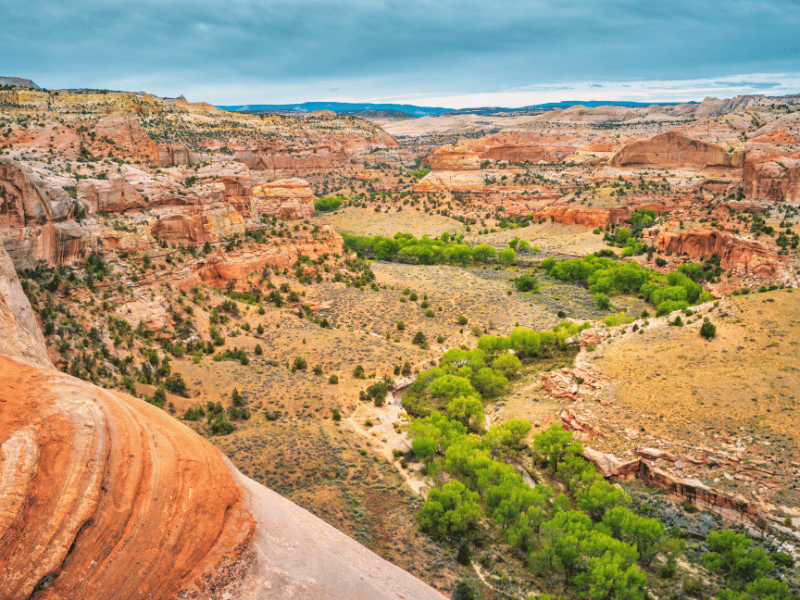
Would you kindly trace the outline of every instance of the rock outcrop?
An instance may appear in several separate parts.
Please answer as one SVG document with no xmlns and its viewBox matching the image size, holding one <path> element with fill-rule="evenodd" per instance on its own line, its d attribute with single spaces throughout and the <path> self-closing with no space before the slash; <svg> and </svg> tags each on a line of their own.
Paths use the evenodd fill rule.
<svg viewBox="0 0 800 600">
<path fill-rule="evenodd" d="M 514 162 L 537 162 L 541 161 L 554 162 L 560 161 L 577 149 L 581 144 L 575 145 L 575 137 L 552 135 L 545 135 L 538 133 L 514 131 L 495 134 L 481 139 L 468 141 L 463 144 L 478 154 L 480 159 Z"/>
<path fill-rule="evenodd" d="M 432 171 L 451 171 L 474 170 L 480 169 L 480 158 L 476 152 L 464 145 L 446 145 L 438 148 L 434 151 L 430 158 L 430 164 Z"/>
<path fill-rule="evenodd" d="M 161 166 L 171 166 L 169 165 L 185 166 L 194 163 L 192 154 L 188 147 L 182 143 L 166 143 L 157 145 L 158 153 L 158 164 Z"/>
<path fill-rule="evenodd" d="M 52 263 L 67 262 L 84 255 L 87 250 L 96 247 L 99 228 L 89 225 L 82 227 L 73 220 L 77 213 L 86 212 L 86 207 L 82 203 L 73 201 L 63 189 L 49 185 L 27 166 L 7 157 L 0 157 L 0 240 L 10 255 L 16 267 L 33 267 L 38 260 L 45 260 Z"/>
<path fill-rule="evenodd" d="M 111 212 L 116 213 L 143 207 L 147 204 L 131 184 L 126 181 L 122 176 L 113 175 L 109 180 L 87 179 L 79 181 L 77 187 L 77 195 L 91 213 L 104 212 Z"/>
<path fill-rule="evenodd" d="M 0 355 L 0 447 L 2 451 L 2 512 L 0 516 L 0 569 L 4 599 L 27 599 L 38 585 L 41 598 L 168 598 L 187 593 L 210 598 L 214 589 L 235 585 L 249 566 L 255 523 L 244 503 L 242 494 L 216 449 L 161 410 L 129 396 L 106 391 L 56 371 L 35 366 Z"/>
<path fill-rule="evenodd" d="M 695 168 L 716 167 L 741 168 L 744 164 L 744 151 L 730 151 L 719 145 L 690 138 L 677 131 L 669 131 L 645 140 L 634 141 L 627 144 L 616 153 L 608 163 L 618 167 L 634 165 L 655 165 L 665 167 L 688 167 Z"/>
<path fill-rule="evenodd" d="M 51 361 L 49 360 L 43 336 L 30 304 L 17 278 L 12 261 L 2 246 L 0 246 L 0 354 L 18 356 L 24 360 L 41 366 L 52 367 Z"/>
<path fill-rule="evenodd" d="M 313 192 L 309 183 L 303 179 L 293 178 L 259 184 L 254 187 L 252 205 L 253 211 L 262 215 L 275 216 L 284 220 L 293 220 L 313 217 L 315 213 Z"/>
<path fill-rule="evenodd" d="M 100 119 L 95 126 L 96 135 L 113 141 L 116 148 L 137 158 L 150 162 L 157 163 L 159 156 L 159 150 L 156 144 L 144 130 L 137 119 L 126 113 L 119 112 Z"/>
<path fill-rule="evenodd" d="M 614 207 L 609 209 L 576 207 L 561 205 L 556 205 L 545 208 L 534 215 L 534 220 L 550 219 L 556 222 L 567 225 L 580 225 L 592 228 L 604 227 L 609 224 L 619 225 L 631 217 L 632 211 L 631 207 Z"/>
<path fill-rule="evenodd" d="M 661 231 L 655 241 L 658 249 L 669 254 L 687 254 L 692 260 L 702 260 L 715 254 L 719 257 L 722 268 L 736 270 L 746 274 L 753 275 L 772 280 L 778 274 L 778 264 L 776 255 L 758 242 L 741 239 L 729 234 L 713 230 L 691 230 L 689 231 L 675 232 Z"/>
<path fill-rule="evenodd" d="M 748 160 L 745 164 L 742 184 L 745 194 L 749 198 L 753 198 L 791 202 L 795 203 L 800 202 L 800 159 L 782 156 L 763 159 Z"/>
<path fill-rule="evenodd" d="M 12 77 L 0 77 L 0 86 L 13 86 L 31 88 L 36 89 L 40 89 L 38 85 L 31 80 L 22 78 Z"/>
</svg>

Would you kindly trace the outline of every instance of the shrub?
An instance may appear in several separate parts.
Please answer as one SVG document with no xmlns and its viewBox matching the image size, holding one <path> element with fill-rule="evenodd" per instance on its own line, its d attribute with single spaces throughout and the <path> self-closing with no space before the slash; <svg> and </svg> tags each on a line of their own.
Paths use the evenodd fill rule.
<svg viewBox="0 0 800 600">
<path fill-rule="evenodd" d="M 301 357 L 296 357 L 293 362 L 292 371 L 294 372 L 298 370 L 305 370 L 307 367 L 307 360 Z"/>
<path fill-rule="evenodd" d="M 315 211 L 320 212 L 330 212 L 334 211 L 338 209 L 342 206 L 343 198 L 337 197 L 324 197 L 314 201 L 314 205 Z"/>
<path fill-rule="evenodd" d="M 397 320 L 396 326 L 397 330 L 401 331 L 405 330 L 405 325 L 404 321 L 400 320 L 398 322 Z"/>
<path fill-rule="evenodd" d="M 426 312 L 425 316 L 429 318 L 433 318 L 435 315 L 434 311 L 430 309 L 429 308 Z"/>
<path fill-rule="evenodd" d="M 353 373 L 354 377 L 361 379 L 366 379 L 366 375 L 364 369 L 362 365 L 359 364 L 354 368 Z"/>
<path fill-rule="evenodd" d="M 260 356 L 263 354 L 263 350 L 259 343 L 255 347 L 254 351 L 256 355 Z"/>
<path fill-rule="evenodd" d="M 334 421 L 338 422 L 341 421 L 341 414 L 337 407 L 332 410 L 332 416 Z"/>
<path fill-rule="evenodd" d="M 611 306 L 611 302 L 609 297 L 602 293 L 596 293 L 595 296 L 595 300 L 598 308 L 602 310 L 609 310 Z"/>
<path fill-rule="evenodd" d="M 332 374 L 329 376 L 328 383 L 331 384 L 338 384 L 338 376 L 334 374 Z"/>
<path fill-rule="evenodd" d="M 700 329 L 700 335 L 709 340 L 713 339 L 716 334 L 716 326 L 712 323 L 706 318 Z"/>
<path fill-rule="evenodd" d="M 655 264 L 659 267 L 662 267 L 666 266 L 667 262 L 664 258 L 658 256 L 655 260 Z"/>
<path fill-rule="evenodd" d="M 427 346 L 427 341 L 426 337 L 423 332 L 419 331 L 415 335 L 412 341 L 413 344 L 418 345 L 423 348 Z"/>
<path fill-rule="evenodd" d="M 514 284 L 517 290 L 524 292 L 535 291 L 539 289 L 539 285 L 537 279 L 533 276 L 527 273 L 526 273 L 514 279 Z"/>
<path fill-rule="evenodd" d="M 458 324 L 462 326 L 467 324 L 468 323 L 468 319 L 463 315 L 460 315 L 457 320 Z"/>
</svg>

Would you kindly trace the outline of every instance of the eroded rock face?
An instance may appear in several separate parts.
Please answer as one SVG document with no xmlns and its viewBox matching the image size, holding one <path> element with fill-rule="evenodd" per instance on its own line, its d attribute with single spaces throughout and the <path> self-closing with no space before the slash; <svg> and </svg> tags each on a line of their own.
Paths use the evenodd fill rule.
<svg viewBox="0 0 800 600">
<path fill-rule="evenodd" d="M 85 204 L 91 213 L 104 212 L 123 212 L 127 210 L 140 208 L 146 206 L 146 202 L 142 199 L 133 186 L 126 181 L 123 177 L 116 175 L 107 180 L 90 179 L 78 181 L 77 190 L 78 198 Z"/>
<path fill-rule="evenodd" d="M 742 186 L 747 197 L 791 202 L 795 203 L 800 202 L 800 159 L 789 157 L 771 157 L 773 158 L 748 160 L 745 165 L 742 181 Z"/>
<path fill-rule="evenodd" d="M 433 171 L 451 171 L 474 170 L 480 169 L 480 157 L 475 151 L 464 145 L 445 145 L 436 149 L 430 159 L 430 166 Z"/>
<path fill-rule="evenodd" d="M 136 118 L 123 112 L 119 112 L 100 119 L 95 126 L 96 136 L 105 137 L 113 141 L 116 147 L 131 155 L 147 161 L 157 163 L 159 156 L 159 150 L 156 144 L 143 129 Z"/>
<path fill-rule="evenodd" d="M 13 264 L 5 250 L 0 244 L 0 353 L 19 357 L 26 361 L 45 367 L 53 367 L 48 357 L 44 339 L 30 304 L 23 291 L 15 272 Z"/>
<path fill-rule="evenodd" d="M 44 181 L 33 173 L 29 167 L 10 158 L 0 157 L 0 231 L 9 229 L 40 225 L 48 222 L 63 221 L 72 215 L 73 207 L 69 197 L 64 190 L 49 188 Z"/>
<path fill-rule="evenodd" d="M 248 568 L 255 523 L 218 450 L 161 410 L 129 396 L 106 391 L 56 371 L 0 356 L 0 462 L 2 473 L 0 527 L 0 571 L 5 599 L 28 599 L 38 583 L 53 579 L 40 598 L 170 598 L 183 590 L 209 598 L 214 585 L 224 588 L 237 582 Z"/>
<path fill-rule="evenodd" d="M 192 154 L 187 146 L 182 143 L 166 143 L 157 145 L 158 153 L 158 164 L 161 166 L 176 165 L 185 166 L 193 163 Z"/>
<path fill-rule="evenodd" d="M 608 164 L 619 167 L 629 165 L 656 165 L 666 167 L 691 167 L 695 168 L 716 167 L 741 168 L 744 164 L 744 153 L 740 151 L 728 152 L 726 148 L 718 145 L 690 138 L 677 131 L 670 131 L 645 140 L 639 140 L 627 144 L 612 157 Z"/>
<path fill-rule="evenodd" d="M 609 224 L 619 225 L 631 217 L 632 211 L 630 207 L 616 207 L 608 209 L 560 206 L 552 206 L 536 213 L 533 219 L 551 219 L 556 222 L 568 225 L 580 225 L 592 228 L 604 227 Z"/>
<path fill-rule="evenodd" d="M 254 211 L 262 215 L 275 216 L 284 220 L 293 220 L 313 217 L 315 213 L 313 192 L 309 183 L 305 179 L 293 178 L 259 184 L 254 187 L 252 205 Z"/>
<path fill-rule="evenodd" d="M 466 142 L 465 146 L 478 153 L 480 159 L 519 162 L 560 161 L 578 148 L 572 143 L 575 139 L 567 136 L 547 135 L 530 132 L 513 131 L 495 134 L 485 138 Z"/>
<path fill-rule="evenodd" d="M 693 230 L 674 233 L 665 231 L 660 232 L 656 240 L 656 245 L 660 251 L 673 254 L 687 253 L 691 259 L 698 260 L 709 257 L 715 254 L 719 257 L 721 266 L 726 269 L 733 269 L 768 279 L 774 278 L 778 271 L 777 257 L 760 243 L 737 238 L 729 234 L 713 230 Z"/>
</svg>

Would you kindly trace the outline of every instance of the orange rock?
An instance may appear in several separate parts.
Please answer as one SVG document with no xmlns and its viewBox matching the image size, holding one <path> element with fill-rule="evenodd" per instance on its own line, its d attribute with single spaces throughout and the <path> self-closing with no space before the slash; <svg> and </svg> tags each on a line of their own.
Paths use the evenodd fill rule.
<svg viewBox="0 0 800 600">
<path fill-rule="evenodd" d="M 690 138 L 677 131 L 669 131 L 645 140 L 639 140 L 628 143 L 613 156 L 609 164 L 617 167 L 631 165 L 655 165 L 667 167 L 688 167 L 699 168 L 715 166 L 720 167 L 739 168 L 744 165 L 744 153 L 740 151 L 728 152 L 726 148 L 718 145 Z"/>
<path fill-rule="evenodd" d="M 661 230 L 656 240 L 657 247 L 660 251 L 673 254 L 687 254 L 692 260 L 699 260 L 710 257 L 715 254 L 719 257 L 721 266 L 726 269 L 734 269 L 746 274 L 752 274 L 767 279 L 773 279 L 778 272 L 777 256 L 760 243 L 738 238 L 726 233 L 712 230 L 689 230 L 675 233 Z"/>
<path fill-rule="evenodd" d="M 544 135 L 540 133 L 517 131 L 499 133 L 481 139 L 464 142 L 464 146 L 479 154 L 480 159 L 498 160 L 512 162 L 535 162 L 544 161 L 553 162 L 561 160 L 578 149 L 582 143 L 573 136 L 553 135 Z"/>
<path fill-rule="evenodd" d="M 750 198 L 760 198 L 791 202 L 800 202 L 800 160 L 794 157 L 780 156 L 781 157 L 759 158 L 748 159 L 745 165 L 742 183 L 746 196 Z"/>
<path fill-rule="evenodd" d="M 257 185 L 253 190 L 253 209 L 262 215 L 273 216 L 286 220 L 300 219 L 313 217 L 315 213 L 313 192 L 309 183 L 304 179 L 292 178 Z"/>
<path fill-rule="evenodd" d="M 142 128 L 137 119 L 125 113 L 119 112 L 103 118 L 98 121 L 95 127 L 96 134 L 101 138 L 105 137 L 113 141 L 116 148 L 140 159 L 150 162 L 157 163 L 159 156 L 159 151 L 156 144 Z"/>
<path fill-rule="evenodd" d="M 157 145 L 158 153 L 158 163 L 160 166 L 179 165 L 188 165 L 193 163 L 192 155 L 188 147 L 183 143 L 166 143 Z"/>
<path fill-rule="evenodd" d="M 534 215 L 535 220 L 550 218 L 556 222 L 568 225 L 581 225 L 592 228 L 604 227 L 609 224 L 619 224 L 630 218 L 632 211 L 630 207 L 616 207 L 607 209 L 601 208 L 588 208 L 559 205 L 545 208 Z"/>
<path fill-rule="evenodd" d="M 432 171 L 451 171 L 474 170 L 480 169 L 480 158 L 477 153 L 464 145 L 452 146 L 454 145 L 445 145 L 436 149 L 430 158 L 430 163 Z"/>
<path fill-rule="evenodd" d="M 128 598 L 171 597 L 183 590 L 206 592 L 242 576 L 250 560 L 249 545 L 256 525 L 218 450 L 161 410 L 129 396 L 109 392 L 56 371 L 19 362 L 7 356 L 0 356 L 0 441 L 3 469 L 3 510 L 0 516 L 0 565 L 4 598 L 28 598 L 36 584 L 53 578 L 42 598 Z"/>
</svg>

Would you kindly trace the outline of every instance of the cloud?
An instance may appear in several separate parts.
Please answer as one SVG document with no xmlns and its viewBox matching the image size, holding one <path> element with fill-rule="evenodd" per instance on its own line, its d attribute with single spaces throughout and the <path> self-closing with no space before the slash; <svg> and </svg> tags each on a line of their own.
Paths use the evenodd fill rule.
<svg viewBox="0 0 800 600">
<path fill-rule="evenodd" d="M 715 81 L 714 84 L 724 87 L 737 88 L 767 89 L 777 88 L 783 85 L 779 82 L 769 82 L 747 81 Z"/>
<path fill-rule="evenodd" d="M 800 30 L 800 4 L 783 0 L 729 0 L 722 11 L 716 3 L 687 0 L 659 3 L 636 0 L 539 0 L 404 0 L 193 0 L 190 11 L 186 2 L 171 0 L 37 0 L 35 10 L 24 0 L 0 2 L 0 17 L 5 33 L 0 39 L 0 63 L 5 74 L 32 78 L 43 86 L 144 89 L 167 96 L 195 90 L 207 94 L 200 99 L 218 103 L 295 102 L 336 94 L 365 98 L 376 96 L 439 96 L 494 93 L 535 85 L 545 86 L 574 81 L 613 81 L 714 79 L 722 81 L 735 74 L 797 72 L 800 68 L 796 31 Z"/>
</svg>

